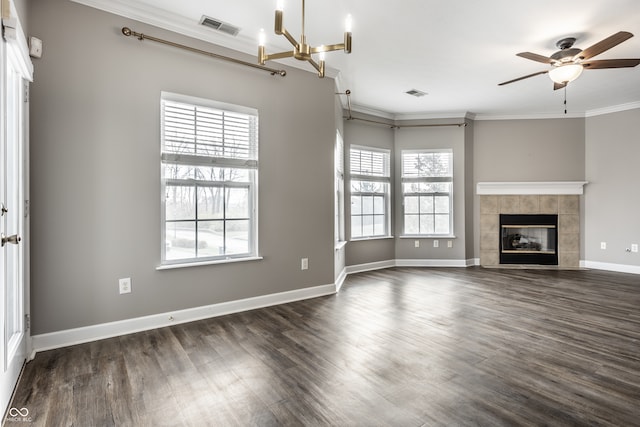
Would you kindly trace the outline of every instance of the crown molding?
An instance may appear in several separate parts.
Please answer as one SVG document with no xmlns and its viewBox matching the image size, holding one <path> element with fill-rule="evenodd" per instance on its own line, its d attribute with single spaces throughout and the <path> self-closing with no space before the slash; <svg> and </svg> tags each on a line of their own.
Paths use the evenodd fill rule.
<svg viewBox="0 0 640 427">
<path fill-rule="evenodd" d="M 439 112 L 435 113 L 427 113 L 405 114 L 395 114 L 394 117 L 395 120 L 416 120 L 447 119 L 454 119 L 459 120 L 468 118 L 468 112 Z"/>
<path fill-rule="evenodd" d="M 391 120 L 395 120 L 395 115 L 391 113 L 386 112 L 372 108 L 360 105 L 354 104 L 352 102 L 352 112 L 356 112 L 369 115 L 375 116 L 379 118 L 383 118 Z"/>
<path fill-rule="evenodd" d="M 216 32 L 182 16 L 174 14 L 158 8 L 136 6 L 122 0 L 70 0 L 77 3 L 157 27 L 218 45 L 245 53 L 255 55 L 257 52 L 257 48 L 252 51 L 247 48 L 250 46 L 250 38 L 242 35 L 234 36 Z"/>
<path fill-rule="evenodd" d="M 565 114 L 561 113 L 543 113 L 521 114 L 495 113 L 484 114 L 480 113 L 481 114 L 475 114 L 474 120 L 478 121 L 499 120 L 533 120 L 556 119 L 579 118 L 583 118 L 585 117 L 584 113 L 569 113 Z"/>
<path fill-rule="evenodd" d="M 589 110 L 585 113 L 585 117 L 593 117 L 612 113 L 625 111 L 635 109 L 640 109 L 640 101 L 635 102 L 627 103 L 614 106 L 599 108 L 600 109 Z"/>
</svg>

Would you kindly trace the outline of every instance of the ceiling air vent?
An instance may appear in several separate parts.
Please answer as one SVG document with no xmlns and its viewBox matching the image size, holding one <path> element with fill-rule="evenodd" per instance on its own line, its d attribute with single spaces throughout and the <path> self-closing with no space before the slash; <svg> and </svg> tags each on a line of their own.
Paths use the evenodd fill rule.
<svg viewBox="0 0 640 427">
<path fill-rule="evenodd" d="M 412 96 L 419 97 L 421 97 L 427 95 L 427 93 L 416 89 L 412 89 L 406 92 L 406 93 Z"/>
<path fill-rule="evenodd" d="M 200 24 L 213 29 L 236 37 L 240 30 L 240 28 L 224 22 L 220 20 L 203 15 L 200 21 Z"/>
</svg>

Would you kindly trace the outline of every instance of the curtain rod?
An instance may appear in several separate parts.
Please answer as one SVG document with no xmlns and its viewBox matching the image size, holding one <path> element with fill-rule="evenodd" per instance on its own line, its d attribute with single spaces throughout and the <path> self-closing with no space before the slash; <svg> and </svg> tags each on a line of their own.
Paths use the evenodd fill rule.
<svg viewBox="0 0 640 427">
<path fill-rule="evenodd" d="M 182 49 L 192 52 L 219 59 L 250 67 L 269 72 L 273 75 L 279 75 L 283 77 L 286 76 L 286 71 L 271 68 L 233 58 L 202 50 L 166 40 L 136 32 L 127 27 L 122 27 L 122 34 L 127 37 L 134 36 L 138 38 L 138 40 L 142 41 L 146 39 L 163 44 Z"/>
<path fill-rule="evenodd" d="M 464 127 L 468 126 L 466 122 L 459 123 L 441 124 L 424 124 L 402 125 L 391 124 L 385 122 L 367 119 L 355 117 L 352 116 L 351 103 L 351 98 L 350 100 L 351 91 L 349 90 L 344 91 L 346 92 L 336 93 L 336 95 L 347 95 L 348 116 L 342 118 L 349 121 L 354 120 L 383 125 L 388 126 L 392 129 L 399 129 L 405 127 L 445 127 L 449 126 Z"/>
</svg>

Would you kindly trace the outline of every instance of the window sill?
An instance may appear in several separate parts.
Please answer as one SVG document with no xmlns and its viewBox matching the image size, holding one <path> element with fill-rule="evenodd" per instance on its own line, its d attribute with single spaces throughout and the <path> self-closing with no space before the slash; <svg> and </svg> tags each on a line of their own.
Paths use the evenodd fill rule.
<svg viewBox="0 0 640 427">
<path fill-rule="evenodd" d="M 254 257 L 232 258 L 217 260 L 202 261 L 194 262 L 190 262 L 170 264 L 164 264 L 157 267 L 156 266 L 156 270 L 166 270 L 182 268 L 189 267 L 195 267 L 211 265 L 225 264 L 241 262 L 262 260 L 264 258 L 259 256 Z"/>
<path fill-rule="evenodd" d="M 454 235 L 403 235 L 398 238 L 402 239 L 454 239 L 458 238 Z"/>
<path fill-rule="evenodd" d="M 336 251 L 340 250 L 346 246 L 347 242 L 348 241 L 338 241 L 340 242 L 336 242 L 335 249 Z"/>
<path fill-rule="evenodd" d="M 354 242 L 368 241 L 375 240 L 381 240 L 394 239 L 394 236 L 373 236 L 373 237 L 353 238 L 349 241 Z"/>
</svg>

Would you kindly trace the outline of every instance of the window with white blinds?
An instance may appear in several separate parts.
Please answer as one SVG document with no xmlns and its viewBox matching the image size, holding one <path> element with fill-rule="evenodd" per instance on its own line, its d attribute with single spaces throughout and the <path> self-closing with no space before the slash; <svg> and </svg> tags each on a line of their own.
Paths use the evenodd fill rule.
<svg viewBox="0 0 640 427">
<path fill-rule="evenodd" d="M 257 110 L 208 100 L 163 92 L 161 103 L 161 135 L 162 191 L 163 197 L 162 264 L 179 264 L 257 256 L 257 198 L 258 144 L 258 115 Z"/>
<path fill-rule="evenodd" d="M 362 239 L 380 237 L 386 237 L 390 235 L 390 151 L 386 150 L 367 147 L 351 146 L 350 151 L 350 161 L 351 223 L 351 239 Z"/>
<path fill-rule="evenodd" d="M 453 200 L 452 196 L 453 176 L 453 152 L 449 149 L 443 150 L 403 150 L 401 155 L 403 206 L 403 234 L 409 236 L 448 236 L 453 235 Z"/>
</svg>

